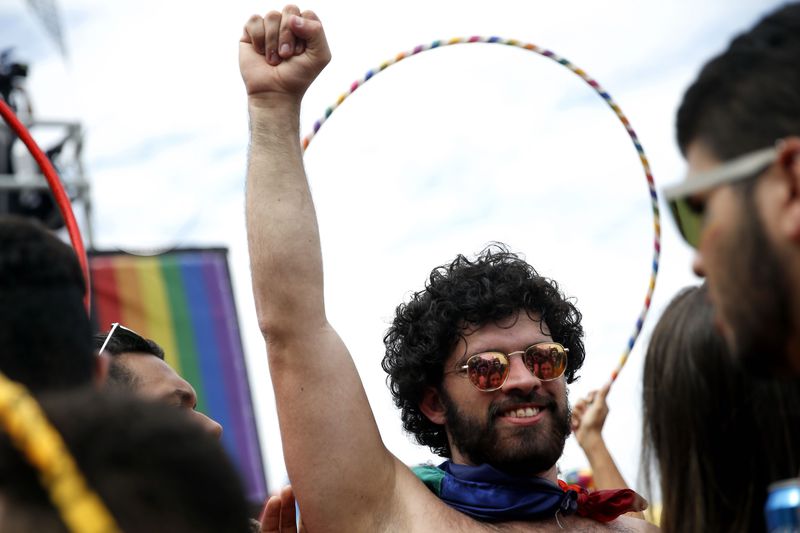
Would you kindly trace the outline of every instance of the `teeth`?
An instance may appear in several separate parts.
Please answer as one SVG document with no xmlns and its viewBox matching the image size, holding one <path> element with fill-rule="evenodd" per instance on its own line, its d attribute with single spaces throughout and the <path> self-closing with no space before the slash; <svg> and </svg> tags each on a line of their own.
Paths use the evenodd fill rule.
<svg viewBox="0 0 800 533">
<path fill-rule="evenodd" d="M 526 408 L 521 408 L 514 410 L 510 410 L 504 415 L 508 417 L 523 418 L 532 417 L 538 415 L 541 409 L 537 407 L 528 407 Z"/>
</svg>

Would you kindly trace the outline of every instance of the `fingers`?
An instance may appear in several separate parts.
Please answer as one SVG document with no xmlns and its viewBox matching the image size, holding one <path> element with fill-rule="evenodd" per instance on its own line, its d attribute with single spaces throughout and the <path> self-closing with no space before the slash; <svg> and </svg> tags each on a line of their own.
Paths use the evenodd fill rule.
<svg viewBox="0 0 800 533">
<path fill-rule="evenodd" d="M 287 5 L 282 11 L 279 25 L 278 46 L 278 54 L 281 59 L 290 59 L 295 53 L 296 37 L 292 27 L 294 18 L 300 16 L 300 11 L 298 7 L 294 5 Z"/>
<path fill-rule="evenodd" d="M 611 382 L 607 382 L 602 388 L 597 391 L 597 400 L 602 401 L 600 402 L 605 402 L 607 396 L 610 390 L 611 386 Z"/>
<path fill-rule="evenodd" d="M 311 48 L 329 54 L 322 24 L 319 19 L 313 11 L 308 10 L 303 12 L 303 16 L 295 16 L 290 19 L 291 28 L 297 38 L 303 39 L 306 43 L 306 48 Z"/>
<path fill-rule="evenodd" d="M 243 35 L 240 41 L 246 43 L 250 43 L 258 53 L 263 55 L 265 51 L 265 36 L 264 19 L 258 15 L 252 15 L 248 20 L 243 29 Z"/>
<path fill-rule="evenodd" d="M 294 5 L 287 5 L 281 12 L 271 11 L 263 17 L 256 15 L 251 16 L 245 26 L 241 42 L 252 43 L 258 53 L 265 56 L 270 65 L 277 66 L 284 60 L 305 53 L 308 46 L 307 40 L 313 39 L 315 43 L 324 42 L 324 34 L 321 23 L 314 11 L 306 10 L 301 13 L 298 7 Z M 323 52 L 329 54 L 325 44 Z"/>
<path fill-rule="evenodd" d="M 278 496 L 273 496 L 268 499 L 261 516 L 261 533 L 278 533 L 280 530 L 280 520 L 282 499 Z"/>
<path fill-rule="evenodd" d="M 647 500 L 638 494 L 636 492 L 634 501 L 632 505 L 632 510 L 641 512 L 645 510 L 650 506 Z"/>
<path fill-rule="evenodd" d="M 279 48 L 279 32 L 282 19 L 282 14 L 276 11 L 272 11 L 264 17 L 266 54 L 267 62 L 274 67 L 281 63 L 281 58 L 278 52 Z"/>
<path fill-rule="evenodd" d="M 306 10 L 301 13 L 301 17 L 310 21 L 321 22 L 317 16 L 314 12 L 310 10 Z M 306 43 L 304 39 L 297 39 L 295 49 L 295 54 L 298 55 L 304 52 L 306 47 Z"/>
<path fill-rule="evenodd" d="M 610 388 L 610 384 L 606 384 L 603 388 L 590 392 L 590 403 L 585 416 L 587 423 L 596 429 L 601 431 L 604 425 L 609 409 L 605 400 Z"/>
<path fill-rule="evenodd" d="M 571 426 L 573 431 L 577 430 L 585 413 L 588 406 L 586 399 L 579 399 L 571 409 Z"/>
<path fill-rule="evenodd" d="M 281 12 L 272 11 L 263 16 L 252 16 L 245 25 L 239 48 L 239 62 L 241 74 L 249 97 L 259 99 L 272 95 L 289 96 L 293 98 L 301 97 L 308 87 L 330 61 L 331 56 L 321 23 L 313 12 L 307 10 L 301 14 L 296 6 L 288 5 Z"/>
<path fill-rule="evenodd" d="M 287 486 L 282 489 L 280 497 L 281 517 L 280 523 L 281 529 L 281 533 L 296 533 L 296 520 L 295 499 L 291 486 Z"/>
<path fill-rule="evenodd" d="M 250 43 L 257 53 L 266 56 L 267 61 L 270 65 L 275 66 L 279 64 L 281 60 L 277 53 L 278 45 L 278 28 L 281 22 L 281 13 L 275 11 L 271 11 L 263 17 L 256 15 L 252 15 L 248 20 L 244 27 L 243 35 L 240 41 L 244 43 Z"/>
<path fill-rule="evenodd" d="M 610 390 L 611 383 L 609 382 L 600 389 L 589 392 L 585 397 L 577 401 L 572 408 L 572 414 L 570 422 L 572 431 L 577 433 L 579 429 L 584 428 L 588 430 L 597 429 L 602 429 L 604 422 L 609 410 L 606 402 L 606 398 Z"/>
<path fill-rule="evenodd" d="M 295 499 L 291 486 L 286 486 L 282 490 L 279 496 L 272 496 L 267 501 L 261 516 L 261 533 L 297 533 L 297 528 L 295 506 Z"/>
</svg>

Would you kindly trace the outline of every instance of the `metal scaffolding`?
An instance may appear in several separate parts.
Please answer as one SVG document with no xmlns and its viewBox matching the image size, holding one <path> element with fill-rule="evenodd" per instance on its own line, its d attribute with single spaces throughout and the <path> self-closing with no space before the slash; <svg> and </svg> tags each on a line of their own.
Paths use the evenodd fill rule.
<svg viewBox="0 0 800 533">
<path fill-rule="evenodd" d="M 86 243 L 89 250 L 94 247 L 90 185 L 86 177 L 82 159 L 83 141 L 84 140 L 82 127 L 79 122 L 34 120 L 28 127 L 32 132 L 41 129 L 56 130 L 60 140 L 52 147 L 43 146 L 42 149 L 47 153 L 56 169 L 73 206 L 80 204 L 83 212 L 83 227 L 85 231 Z M 22 193 L 26 191 L 39 192 L 49 192 L 49 185 L 37 167 L 35 171 L 21 168 L 12 174 L 0 174 L 0 193 L 17 191 Z M 9 213 L 9 194 L 0 194 L 0 213 Z M 5 133 L 9 131 L 4 123 L 0 122 L 0 127 Z"/>
</svg>

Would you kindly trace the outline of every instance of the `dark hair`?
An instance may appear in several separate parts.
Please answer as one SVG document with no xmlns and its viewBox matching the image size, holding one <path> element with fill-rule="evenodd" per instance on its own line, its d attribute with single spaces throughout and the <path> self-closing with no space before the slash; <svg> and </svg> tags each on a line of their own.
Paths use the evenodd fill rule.
<svg viewBox="0 0 800 533">
<path fill-rule="evenodd" d="M 466 325 L 480 326 L 509 317 L 522 310 L 538 314 L 547 326 L 554 341 L 559 342 L 569 349 L 568 365 L 565 374 L 568 383 L 573 382 L 584 359 L 583 332 L 580 313 L 571 301 L 560 292 L 556 282 L 540 276 L 533 267 L 500 243 L 495 243 L 482 251 L 473 261 L 459 254 L 454 261 L 433 270 L 424 290 L 415 293 L 409 302 L 398 306 L 395 318 L 384 338 L 386 353 L 382 363 L 395 403 L 401 410 L 401 416 L 405 430 L 414 435 L 419 443 L 428 446 L 439 455 L 451 457 L 445 428 L 430 421 L 420 410 L 419 405 L 428 386 L 440 387 L 444 363 L 463 334 Z"/>
<path fill-rule="evenodd" d="M 684 154 L 692 141 L 701 141 L 722 161 L 745 153 L 770 146 L 779 138 L 800 134 L 800 59 L 800 2 L 783 7 L 762 19 L 755 27 L 734 39 L 726 51 L 706 64 L 696 80 L 687 91 L 677 114 L 677 131 L 678 143 Z"/>
<path fill-rule="evenodd" d="M 643 470 L 647 486 L 651 486 L 651 467 L 658 467 L 662 501 L 661 526 L 664 532 L 703 531 L 764 531 L 763 509 L 768 484 L 776 480 L 795 477 L 800 466 L 800 382 L 759 381 L 736 366 L 722 338 L 716 333 L 713 324 L 713 311 L 705 287 L 691 287 L 679 293 L 665 310 L 654 330 L 646 354 L 643 383 Z"/>
<path fill-rule="evenodd" d="M 154 341 L 143 337 L 129 329 L 122 327 L 117 327 L 105 347 L 103 354 L 111 356 L 108 374 L 108 379 L 110 384 L 130 390 L 135 390 L 138 385 L 138 378 L 117 356 L 124 354 L 141 354 L 152 355 L 164 361 L 165 356 L 163 348 Z M 108 332 L 96 334 L 93 338 L 95 350 L 99 351 L 108 337 Z"/>
<path fill-rule="evenodd" d="M 117 327 L 114 332 L 104 350 L 104 355 L 116 356 L 127 353 L 142 353 L 152 355 L 164 360 L 165 356 L 163 348 L 154 341 L 146 338 L 124 327 Z M 108 332 L 94 334 L 93 341 L 95 350 L 99 351 L 108 336 Z"/>
<path fill-rule="evenodd" d="M 122 529 L 128 533 L 155 533 L 248 532 L 248 509 L 241 481 L 219 442 L 178 410 L 118 393 L 85 390 L 66 393 L 42 395 L 42 406 L 47 416 L 62 436 L 90 487 L 99 495 Z M 0 495 L 6 503 L 0 525 L 3 530 L 31 533 L 40 531 L 67 532 L 40 483 L 37 474 L 4 435 L 0 434 Z"/>
<path fill-rule="evenodd" d="M 0 216 L 0 348 L 0 370 L 9 377 L 24 384 L 34 392 L 72 387 L 91 382 L 95 364 L 91 341 L 91 326 L 83 301 L 85 284 L 79 263 L 73 250 L 37 222 L 11 216 Z"/>
</svg>

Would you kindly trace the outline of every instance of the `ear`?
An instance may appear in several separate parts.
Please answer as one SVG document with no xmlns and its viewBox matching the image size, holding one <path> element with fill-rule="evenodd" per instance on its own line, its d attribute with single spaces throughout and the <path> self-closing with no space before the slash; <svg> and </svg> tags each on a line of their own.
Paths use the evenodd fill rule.
<svg viewBox="0 0 800 533">
<path fill-rule="evenodd" d="M 97 355 L 95 358 L 95 366 L 93 374 L 93 382 L 96 388 L 102 387 L 107 381 L 111 358 L 106 355 Z"/>
<path fill-rule="evenodd" d="M 778 161 L 783 175 L 787 183 L 788 189 L 787 202 L 782 216 L 780 229 L 786 237 L 795 242 L 800 244 L 800 137 L 790 137 L 783 140 L 779 148 Z"/>
<path fill-rule="evenodd" d="M 439 392 L 435 387 L 428 386 L 423 394 L 423 398 L 419 404 L 419 408 L 428 419 L 435 424 L 444 425 L 446 420 L 446 410 L 441 400 L 441 396 Z"/>
</svg>

